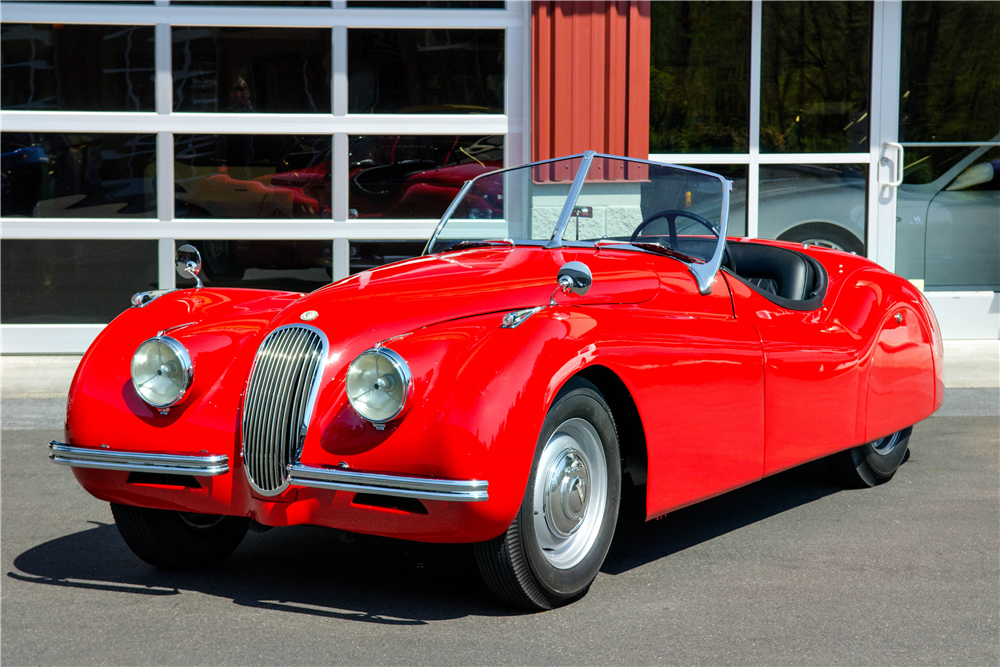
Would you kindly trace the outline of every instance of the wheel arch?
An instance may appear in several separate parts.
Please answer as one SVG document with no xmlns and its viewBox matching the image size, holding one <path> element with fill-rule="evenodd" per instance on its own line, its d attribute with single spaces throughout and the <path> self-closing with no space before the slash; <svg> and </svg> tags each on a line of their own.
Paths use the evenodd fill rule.
<svg viewBox="0 0 1000 667">
<path fill-rule="evenodd" d="M 633 396 L 624 381 L 611 369 L 602 365 L 591 365 L 581 370 L 571 377 L 581 377 L 595 385 L 608 403 L 618 435 L 623 478 L 627 474 L 633 487 L 642 487 L 646 485 L 648 467 L 648 454 L 644 427 Z"/>
</svg>

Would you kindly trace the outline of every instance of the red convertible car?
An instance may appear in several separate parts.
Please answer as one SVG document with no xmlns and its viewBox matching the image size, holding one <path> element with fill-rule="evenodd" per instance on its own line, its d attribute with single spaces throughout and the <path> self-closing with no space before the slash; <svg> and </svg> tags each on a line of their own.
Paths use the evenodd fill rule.
<svg viewBox="0 0 1000 667">
<path fill-rule="evenodd" d="M 144 293 L 96 339 L 79 366 L 69 394 L 64 443 L 51 443 L 51 459 L 69 467 L 88 493 L 110 503 L 121 536 L 138 557 L 160 568 L 190 568 L 219 561 L 235 549 L 250 527 L 310 524 L 410 540 L 471 543 L 487 586 L 506 603 L 541 610 L 584 595 L 609 551 L 623 492 L 633 488 L 644 498 L 647 520 L 824 456 L 850 485 L 871 486 L 889 480 L 906 456 L 911 427 L 941 406 L 944 388 L 940 330 L 927 300 L 910 283 L 855 254 L 782 242 L 726 238 L 730 182 L 709 172 L 589 152 L 480 175 L 465 184 L 443 217 L 422 256 L 354 275 L 309 294 L 200 288 Z M 181 247 L 178 270 L 193 275 L 200 267 L 196 251 Z"/>
</svg>

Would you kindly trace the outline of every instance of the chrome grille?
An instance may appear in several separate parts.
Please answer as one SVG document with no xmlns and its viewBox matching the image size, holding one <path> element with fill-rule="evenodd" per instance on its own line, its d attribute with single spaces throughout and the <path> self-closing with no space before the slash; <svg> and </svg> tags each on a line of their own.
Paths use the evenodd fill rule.
<svg viewBox="0 0 1000 667">
<path fill-rule="evenodd" d="M 244 466 L 251 482 L 258 490 L 267 494 L 277 494 L 287 486 L 287 466 L 295 460 L 306 430 L 319 382 L 326 344 L 324 335 L 314 327 L 303 325 L 288 325 L 277 329 L 266 337 L 258 351 L 244 400 L 242 425 Z"/>
</svg>

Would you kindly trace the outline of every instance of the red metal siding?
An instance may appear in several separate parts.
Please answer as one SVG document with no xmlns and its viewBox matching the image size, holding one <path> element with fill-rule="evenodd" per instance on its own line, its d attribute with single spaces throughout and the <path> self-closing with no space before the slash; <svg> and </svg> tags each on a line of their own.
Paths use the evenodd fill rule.
<svg viewBox="0 0 1000 667">
<path fill-rule="evenodd" d="M 593 149 L 597 151 L 643 158 L 648 156 L 649 55 L 650 51 L 650 8 L 648 0 L 629 0 L 586 2 L 558 0 L 534 1 L 532 12 L 532 159 L 537 160 Z"/>
</svg>

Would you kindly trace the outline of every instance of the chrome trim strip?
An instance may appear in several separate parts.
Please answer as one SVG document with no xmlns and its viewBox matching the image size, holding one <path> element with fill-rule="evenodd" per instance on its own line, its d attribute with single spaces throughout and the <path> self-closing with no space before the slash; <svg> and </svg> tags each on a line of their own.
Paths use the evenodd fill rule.
<svg viewBox="0 0 1000 667">
<path fill-rule="evenodd" d="M 214 476 L 229 473 L 228 455 L 178 455 L 123 451 L 76 447 L 55 441 L 51 441 L 49 458 L 55 463 L 74 467 L 115 470 L 185 474 L 195 476 Z"/>
<path fill-rule="evenodd" d="M 393 475 L 359 472 L 341 469 L 319 468 L 296 463 L 288 465 L 289 483 L 294 486 L 369 493 L 409 498 L 466 502 L 480 502 L 488 500 L 488 482 L 484 480 L 452 480 L 406 477 Z"/>
</svg>

